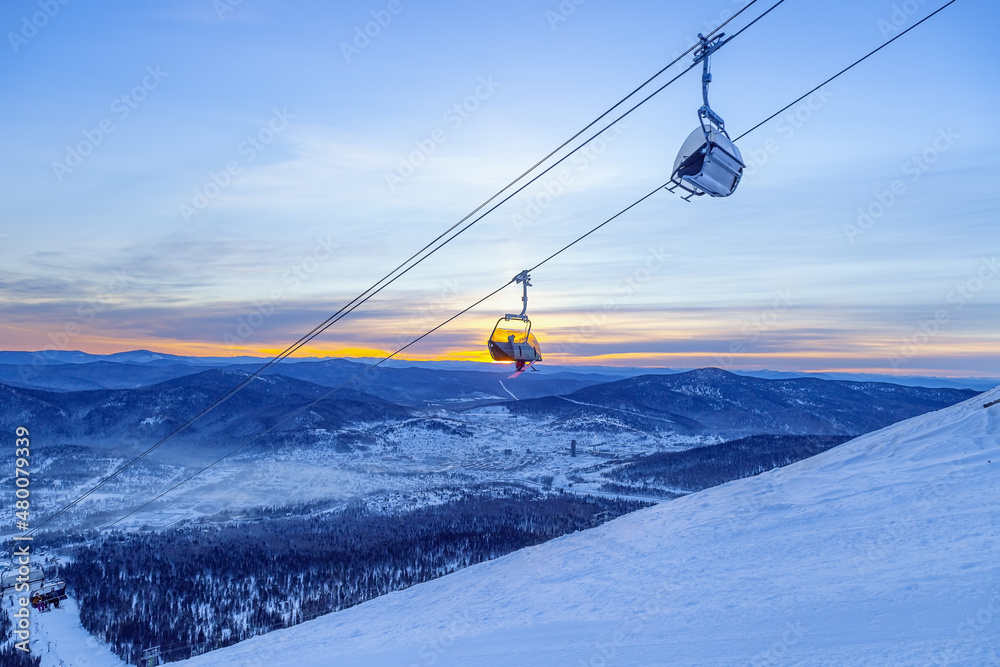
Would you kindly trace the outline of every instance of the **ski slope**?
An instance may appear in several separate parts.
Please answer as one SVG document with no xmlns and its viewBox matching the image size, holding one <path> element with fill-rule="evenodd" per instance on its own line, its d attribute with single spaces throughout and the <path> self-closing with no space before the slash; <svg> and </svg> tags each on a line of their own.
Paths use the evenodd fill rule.
<svg viewBox="0 0 1000 667">
<path fill-rule="evenodd" d="M 598 528 L 557 539 L 358 606 L 186 661 L 193 666 L 462 665 L 891 665 L 1000 665 L 1000 405 L 985 409 L 982 404 L 1000 398 L 999 388 L 966 402 L 887 427 L 797 464 L 694 494 L 617 519 Z"/>
<path fill-rule="evenodd" d="M 127 667 L 126 663 L 113 654 L 108 646 L 97 638 L 89 634 L 82 626 L 79 619 L 79 607 L 75 599 L 70 598 L 62 602 L 59 609 L 53 609 L 44 613 L 38 613 L 32 610 L 29 630 L 31 634 L 30 644 L 31 654 L 40 658 L 42 667 Z M 20 608 L 13 593 L 8 593 L 2 600 L 2 605 L 10 615 Z"/>
</svg>

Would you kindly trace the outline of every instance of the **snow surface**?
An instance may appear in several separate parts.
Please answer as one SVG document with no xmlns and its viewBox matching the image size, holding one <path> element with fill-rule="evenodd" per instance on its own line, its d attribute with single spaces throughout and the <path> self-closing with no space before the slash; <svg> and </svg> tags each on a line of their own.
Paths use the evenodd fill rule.
<svg viewBox="0 0 1000 667">
<path fill-rule="evenodd" d="M 30 625 L 31 636 L 30 643 L 31 654 L 40 658 L 42 667 L 125 667 L 125 663 L 112 653 L 108 645 L 88 633 L 82 626 L 79 619 L 79 609 L 76 601 L 71 598 L 60 603 L 60 608 L 41 613 L 31 610 Z M 18 607 L 16 594 L 9 593 L 3 596 L 3 605 L 11 615 Z"/>
<path fill-rule="evenodd" d="M 791 466 L 717 487 L 628 515 L 594 529 L 570 535 L 284 630 L 186 661 L 193 666 L 460 665 L 891 665 L 1000 665 L 1000 405 L 985 409 L 982 404 L 1000 398 L 1000 387 L 959 405 L 901 422 Z"/>
</svg>

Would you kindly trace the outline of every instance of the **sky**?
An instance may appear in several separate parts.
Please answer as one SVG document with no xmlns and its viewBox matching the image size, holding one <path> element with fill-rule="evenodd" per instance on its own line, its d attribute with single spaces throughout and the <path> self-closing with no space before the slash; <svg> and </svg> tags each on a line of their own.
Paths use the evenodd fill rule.
<svg viewBox="0 0 1000 667">
<path fill-rule="evenodd" d="M 162 2 L 15 0 L 0 8 L 0 126 L 7 141 L 0 158 L 0 349 L 114 352 L 134 349 L 216 356 L 275 353 L 321 322 L 459 220 L 685 50 L 695 38 L 749 4 L 748 0 L 668 1 L 547 0 L 482 3 L 387 0 L 330 3 L 221 0 Z M 685 201 L 663 190 L 532 273 L 528 312 L 548 363 L 1000 376 L 999 132 L 995 124 L 1000 46 L 992 33 L 1000 6 L 984 0 L 959 1 L 802 102 L 737 141 L 749 166 L 733 196 Z M 301 350 L 302 355 L 370 356 L 389 353 L 481 298 L 668 180 L 677 149 L 697 124 L 701 78 L 692 70 Z M 734 138 L 943 4 L 943 0 L 813 2 L 787 0 L 713 56 L 710 100 Z M 403 353 L 404 358 L 487 360 L 485 341 L 498 316 L 520 310 L 520 292 L 511 286 Z M 724 29 L 730 35 L 774 3 L 760 0 Z"/>
</svg>

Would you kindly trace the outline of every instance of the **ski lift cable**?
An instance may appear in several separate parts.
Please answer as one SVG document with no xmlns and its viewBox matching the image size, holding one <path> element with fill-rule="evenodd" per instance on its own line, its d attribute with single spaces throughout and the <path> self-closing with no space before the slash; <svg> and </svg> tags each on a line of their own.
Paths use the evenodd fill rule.
<svg viewBox="0 0 1000 667">
<path fill-rule="evenodd" d="M 55 518 L 78 504 L 171 439 L 229 399 L 262 373 L 289 356 L 345 317 L 396 280 L 442 248 L 504 203 L 512 198 L 595 139 L 603 132 L 633 112 L 693 68 L 691 65 L 613 121 L 605 126 L 562 158 L 460 229 L 414 262 L 417 257 L 484 208 L 543 163 L 584 133 L 696 48 L 696 44 L 688 49 L 579 131 L 444 232 L 363 292 L 343 306 L 339 310 L 248 376 L 218 399 L 128 462 L 121 466 L 96 485 L 85 492 L 32 529 L 29 534 L 34 533 Z M 710 33 L 716 33 L 759 0 L 752 0 L 747 4 Z M 741 32 L 785 1 L 779 0 L 776 4 L 737 33 Z"/>
<path fill-rule="evenodd" d="M 329 397 L 351 382 L 402 352 L 497 294 L 508 286 L 516 282 L 517 275 L 506 283 L 377 362 L 373 364 L 304 407 L 298 410 L 268 429 L 162 492 L 149 501 L 101 528 L 108 529 L 140 511 L 227 458 L 248 447 L 257 440 L 272 432 L 278 427 Z M 544 259 L 525 272 L 529 273 L 534 271 L 657 193 L 667 187 L 671 181 L 667 182 L 644 195 L 614 215 L 586 232 Z M 815 90 L 832 81 L 920 24 L 926 21 L 956 1 L 951 0 L 910 28 L 896 36 L 815 88 Z M 759 128 L 769 120 L 775 117 L 776 113 L 742 133 L 739 138 L 743 137 Z M 783 108 L 782 112 L 796 103 L 793 102 Z M 795 101 L 803 99 L 808 93 Z"/>
<path fill-rule="evenodd" d="M 429 335 L 438 329 L 466 312 L 491 296 L 497 293 L 508 285 L 514 282 L 514 278 L 512 280 L 485 297 L 468 308 L 462 311 L 416 339 L 380 361 L 366 369 L 357 375 L 348 380 L 339 387 L 335 388 L 309 406 L 310 407 L 320 400 L 322 400 L 352 381 L 361 375 L 367 372 L 376 366 L 395 356 L 420 340 Z M 541 262 L 533 268 L 537 268 L 582 240 L 624 213 L 651 196 L 661 188 L 659 188 L 644 196 L 614 216 L 579 237 L 575 240 Z M 954 3 L 956 0 L 951 0 L 934 12 L 916 24 L 899 35 L 889 40 L 880 47 L 874 50 L 859 60 L 830 78 L 812 90 L 815 90 L 838 77 L 862 61 L 866 59 L 885 46 L 894 41 L 917 25 L 925 21 L 938 13 L 946 7 Z M 224 456 L 209 466 L 195 473 L 191 476 L 183 480 L 160 495 L 154 498 L 153 502 L 171 491 L 195 476 L 224 459 L 248 445 L 249 443 L 246 444 Z M 35 527 L 31 532 L 33 533 L 39 529 L 57 516 L 70 508 L 84 498 L 82 497 L 75 501 L 47 519 L 41 524 Z M 780 111 L 747 130 L 737 138 L 742 138 L 751 132 L 757 129 L 769 120 L 782 111 Z M 253 438 L 252 442 L 273 430 L 276 426 Z M 279 424 L 300 413 L 302 411 L 298 411 L 288 418 Z M 783 110 L 792 106 L 795 102 L 792 103 L 783 108 Z M 135 510 L 125 517 L 129 516 L 139 510 Z M 799 101 L 809 94 L 809 93 L 799 98 Z M 86 495 L 97 489 L 96 488 L 89 492 Z M 115 525 L 117 521 L 108 526 Z M 779 4 L 784 0 L 779 0 Z M 248 380 L 253 378 L 251 375 Z M 148 506 L 148 503 L 142 507 Z"/>
<path fill-rule="evenodd" d="M 366 368 L 303 407 L 298 409 L 264 431 L 168 488 L 141 506 L 132 510 L 111 523 L 102 526 L 102 530 L 110 528 L 152 504 L 177 488 L 274 431 L 282 425 L 311 409 L 349 384 L 417 343 L 494 296 L 510 285 L 516 283 L 519 276 L 526 272 L 521 272 L 509 281 L 396 350 Z M 555 253 L 536 264 L 529 272 L 543 265 L 572 246 L 655 195 L 668 184 L 664 183 L 649 192 Z"/>
<path fill-rule="evenodd" d="M 696 66 L 691 65 L 591 136 L 563 157 L 484 212 L 415 261 L 418 256 L 467 221 L 538 167 L 592 127 L 693 50 L 699 46 L 695 44 L 687 50 L 554 150 L 491 197 L 389 273 L 297 341 L 264 367 L 270 366 L 289 356 L 381 291 L 386 287 L 439 250 L 577 152 L 594 140 L 602 133 L 623 119 Z M 728 42 L 786 0 L 778 0 L 775 4 L 727 40 Z M 715 33 L 759 0 L 753 0 L 709 34 Z"/>
<path fill-rule="evenodd" d="M 694 44 L 674 59 L 573 135 L 543 157 L 460 220 L 447 229 L 370 287 L 345 305 L 346 308 L 382 283 L 463 223 L 487 206 L 504 192 L 527 176 L 537 168 L 591 128 L 641 90 L 698 47 L 698 44 Z M 311 334 L 320 332 L 321 328 L 343 310 L 342 309 L 317 326 L 308 334 L 281 353 L 275 359 L 274 364 L 286 357 L 300 347 L 299 343 Z M 759 0 L 751 0 L 748 4 L 727 19 L 709 34 L 713 35 L 754 5 Z M 753 25 L 760 17 L 749 24 Z M 785 0 L 780 0 L 779 4 Z"/>
<path fill-rule="evenodd" d="M 331 326 L 342 319 L 442 248 L 501 206 L 561 164 L 598 137 L 605 131 L 629 115 L 679 78 L 696 66 L 691 65 L 638 103 L 596 132 L 585 141 L 481 214 L 450 236 L 446 238 L 424 255 L 379 287 L 348 307 L 343 308 L 319 327 L 296 343 L 293 352 L 312 340 Z"/>
<path fill-rule="evenodd" d="M 622 120 L 680 78 L 685 74 L 696 67 L 698 63 L 693 63 L 685 69 L 630 108 L 625 112 L 596 132 L 585 141 L 554 163 L 525 183 L 516 190 L 474 219 L 431 250 L 425 255 L 395 276 L 353 305 L 343 308 L 321 325 L 305 336 L 297 342 L 289 354 L 303 346 L 335 323 L 342 319 L 347 315 L 372 297 L 379 293 L 387 286 L 432 255 L 505 203 L 531 185 L 599 136 L 605 131 Z M 777 0 L 777 2 L 746 26 L 733 35 L 724 42 L 727 43 L 765 16 L 778 6 L 782 4 L 785 0 Z M 449 232 L 455 229 L 462 221 L 451 227 L 448 231 L 441 235 L 433 242 L 425 247 L 425 249 L 442 238 Z M 607 115 L 607 112 L 593 122 L 587 128 L 592 127 L 596 122 Z M 479 211 L 497 196 L 495 196 L 481 206 L 476 210 Z M 697 47 L 692 47 L 678 58 L 682 57 Z M 637 91 L 646 85 L 645 83 L 635 90 Z M 468 219 L 472 214 L 463 218 L 463 221 Z M 612 108 L 613 109 L 620 105 L 621 101 Z M 719 26 L 712 34 L 723 27 Z M 728 20 L 732 20 L 737 15 L 735 15 Z M 555 151 L 549 155 L 546 159 L 555 153 Z M 657 77 L 653 76 L 649 81 Z M 507 185 L 504 190 L 511 186 Z M 751 5 L 747 5 L 744 10 Z M 404 265 L 400 265 L 397 270 Z M 579 136 L 582 132 L 575 135 Z M 635 91 L 629 95 L 630 97 Z"/>
<path fill-rule="evenodd" d="M 942 11 L 957 0 L 951 0 L 933 12 L 905 30 L 896 35 L 826 80 L 791 102 L 738 136 L 733 141 L 737 141 L 773 119 L 799 102 L 870 57 Z"/>
<path fill-rule="evenodd" d="M 238 452 L 248 447 L 256 441 L 272 432 L 282 425 L 314 407 L 318 404 L 363 375 L 396 356 L 408 348 L 497 294 L 514 282 L 512 278 L 509 282 L 494 290 L 467 307 L 377 362 L 372 364 L 339 385 L 331 389 L 323 395 L 297 410 L 243 444 L 227 453 L 173 485 L 144 504 L 103 527 L 102 530 L 110 528 L 155 502 L 182 485 Z"/>
<path fill-rule="evenodd" d="M 878 47 L 810 90 L 765 119 L 759 122 L 740 134 L 734 141 L 741 139 L 761 127 L 769 121 L 837 78 L 918 26 L 931 18 L 955 2 L 957 0 L 950 0 L 948 2 L 909 28 L 885 42 Z M 531 268 L 526 271 L 531 273 L 544 264 L 597 231 L 651 195 L 647 194 L 611 218 L 596 226 L 561 248 Z M 753 23 L 746 25 L 743 30 L 749 27 Z M 742 30 L 732 36 L 738 35 Z"/>
<path fill-rule="evenodd" d="M 288 357 L 317 334 L 325 330 L 325 326 L 335 322 L 335 318 L 347 308 L 376 288 L 448 234 L 487 206 L 504 192 L 526 177 L 541 165 L 575 140 L 673 66 L 699 46 L 694 44 L 627 94 L 621 99 L 507 184 L 465 216 L 411 256 L 316 327 L 276 356 L 260 369 L 262 371 Z M 710 32 L 712 36 L 759 1 L 752 0 Z M 741 32 L 768 13 L 770 9 L 739 31 Z M 785 0 L 781 0 L 776 4 L 780 4 Z M 436 247 L 430 254 L 436 252 Z"/>
<path fill-rule="evenodd" d="M 325 321 L 280 354 L 252 373 L 221 397 L 128 462 L 121 466 L 96 485 L 85 492 L 34 528 L 31 532 L 38 530 L 51 520 L 78 504 L 181 432 L 229 399 L 267 369 L 276 364 L 315 338 L 345 317 L 463 233 L 501 205 L 521 192 L 599 136 L 603 132 L 628 115 L 694 67 L 693 64 L 613 121 L 594 134 L 584 142 L 469 223 L 380 286 L 361 298 L 357 297 Z"/>
</svg>

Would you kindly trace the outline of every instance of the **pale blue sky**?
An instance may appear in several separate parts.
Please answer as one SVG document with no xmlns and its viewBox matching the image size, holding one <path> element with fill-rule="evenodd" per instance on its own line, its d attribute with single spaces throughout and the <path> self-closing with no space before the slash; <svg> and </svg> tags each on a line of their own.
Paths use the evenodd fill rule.
<svg viewBox="0 0 1000 667">
<path fill-rule="evenodd" d="M 281 348 L 385 273 L 681 52 L 692 37 L 746 2 L 583 2 L 563 18 L 559 2 L 223 2 L 68 2 L 34 32 L 24 25 L 48 4 L 9 2 L 0 12 L 3 152 L 0 167 L 4 207 L 0 224 L 1 348 L 106 351 L 143 347 L 174 352 L 243 353 Z M 1000 13 L 996 3 L 962 0 L 841 78 L 789 119 L 772 121 L 739 142 L 754 165 L 733 197 L 682 202 L 664 192 L 536 273 L 530 312 L 551 358 L 579 364 L 627 352 L 629 365 L 721 365 L 809 370 L 845 368 L 997 375 L 999 280 L 989 261 L 1000 253 L 997 225 L 1000 133 L 994 124 L 1000 47 L 992 33 Z M 540 184 L 506 205 L 319 340 L 318 351 L 394 349 L 399 335 L 418 334 L 665 181 L 679 145 L 696 124 L 700 80 L 693 71 L 628 118 L 601 155 L 562 168 L 567 186 L 528 226 L 513 218 L 544 192 Z M 905 29 L 943 3 L 789 0 L 713 57 L 712 102 L 734 137 L 894 34 L 893 19 Z M 479 354 L 492 316 L 519 306 L 513 288 L 413 351 L 417 356 Z M 900 195 L 858 235 L 858 208 L 877 211 L 896 180 Z M 410 175 L 398 165 L 421 145 L 435 149 Z M 385 23 L 369 41 L 344 50 L 377 17 Z M 208 201 L 197 200 L 214 175 L 227 185 Z M 93 149 L 73 167 L 67 146 Z M 671 256 L 646 277 L 650 253 Z M 924 168 L 912 159 L 926 152 L 934 160 Z M 746 13 L 753 16 L 772 3 L 761 0 Z M 782 293 L 790 305 L 773 307 Z"/>
</svg>

